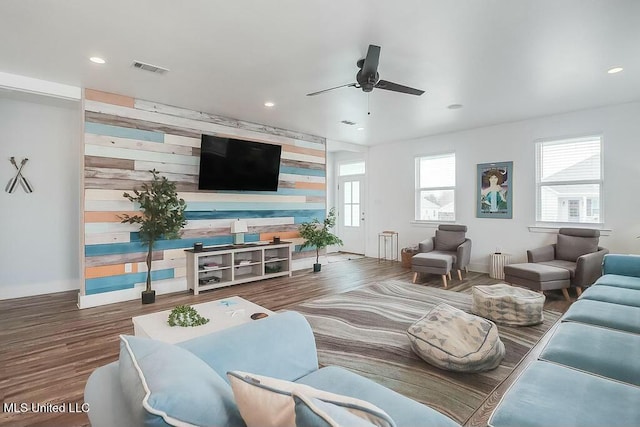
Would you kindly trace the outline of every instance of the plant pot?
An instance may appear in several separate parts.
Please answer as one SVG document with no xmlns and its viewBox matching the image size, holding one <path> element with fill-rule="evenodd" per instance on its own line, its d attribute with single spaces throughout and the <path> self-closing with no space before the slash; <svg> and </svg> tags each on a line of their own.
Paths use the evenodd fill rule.
<svg viewBox="0 0 640 427">
<path fill-rule="evenodd" d="M 150 290 L 152 291 L 143 291 L 141 295 L 142 303 L 143 304 L 148 304 L 155 303 L 155 290 Z"/>
<path fill-rule="evenodd" d="M 319 263 L 314 263 L 313 266 L 313 271 L 316 272 L 320 272 L 321 270 L 321 264 Z"/>
</svg>

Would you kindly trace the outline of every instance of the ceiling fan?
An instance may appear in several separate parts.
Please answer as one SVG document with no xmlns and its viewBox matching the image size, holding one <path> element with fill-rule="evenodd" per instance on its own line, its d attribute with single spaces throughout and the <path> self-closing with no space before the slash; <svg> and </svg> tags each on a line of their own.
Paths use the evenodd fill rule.
<svg viewBox="0 0 640 427">
<path fill-rule="evenodd" d="M 381 47 L 374 45 L 369 45 L 366 57 L 357 61 L 357 65 L 360 70 L 356 73 L 356 82 L 338 86 L 323 90 L 307 94 L 307 96 L 314 96 L 336 89 L 344 87 L 351 87 L 360 88 L 365 92 L 370 92 L 375 88 L 419 96 L 423 94 L 424 91 L 384 80 L 379 80 L 379 75 L 377 71 Z"/>
</svg>

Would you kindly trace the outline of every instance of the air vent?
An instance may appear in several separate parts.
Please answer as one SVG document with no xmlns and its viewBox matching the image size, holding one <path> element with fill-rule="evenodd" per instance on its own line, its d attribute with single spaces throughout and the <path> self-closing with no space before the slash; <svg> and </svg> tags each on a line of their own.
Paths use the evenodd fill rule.
<svg viewBox="0 0 640 427">
<path fill-rule="evenodd" d="M 356 124 L 356 122 L 354 122 L 347 120 L 342 120 L 341 123 L 343 123 L 343 124 L 352 126 Z"/>
<path fill-rule="evenodd" d="M 134 61 L 133 66 L 135 68 L 148 71 L 159 74 L 164 74 L 168 72 L 169 70 L 165 68 L 150 64 L 138 61 Z"/>
</svg>

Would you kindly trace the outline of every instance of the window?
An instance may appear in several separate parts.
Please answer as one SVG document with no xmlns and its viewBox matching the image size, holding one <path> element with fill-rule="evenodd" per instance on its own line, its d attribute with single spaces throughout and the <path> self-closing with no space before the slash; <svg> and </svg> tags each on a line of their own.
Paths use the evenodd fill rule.
<svg viewBox="0 0 640 427">
<path fill-rule="evenodd" d="M 600 136 L 541 142 L 536 143 L 536 183 L 537 187 L 536 214 L 536 220 L 540 222 L 603 223 L 601 212 L 602 202 L 602 145 Z"/>
<path fill-rule="evenodd" d="M 343 183 L 344 189 L 343 222 L 345 227 L 359 227 L 360 225 L 359 215 L 360 211 L 360 181 L 346 181 Z"/>
<path fill-rule="evenodd" d="M 339 164 L 339 176 L 345 176 L 354 175 L 365 174 L 365 161 L 357 161 L 359 162 Z"/>
<path fill-rule="evenodd" d="M 416 211 L 415 216 L 416 220 L 431 221 L 455 221 L 455 153 L 416 158 Z"/>
</svg>

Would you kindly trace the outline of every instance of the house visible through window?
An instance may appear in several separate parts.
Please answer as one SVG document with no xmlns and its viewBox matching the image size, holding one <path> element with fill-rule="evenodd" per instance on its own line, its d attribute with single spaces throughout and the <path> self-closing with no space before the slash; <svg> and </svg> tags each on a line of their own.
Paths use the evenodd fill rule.
<svg viewBox="0 0 640 427">
<path fill-rule="evenodd" d="M 536 183 L 537 187 L 536 214 L 536 220 L 540 222 L 575 223 L 602 223 L 601 207 L 603 178 L 602 177 L 602 145 L 600 136 L 541 142 L 536 143 Z"/>
<path fill-rule="evenodd" d="M 416 176 L 416 208 L 415 219 L 426 221 L 455 221 L 455 153 L 446 154 L 422 157 L 418 157 L 415 162 Z"/>
</svg>

